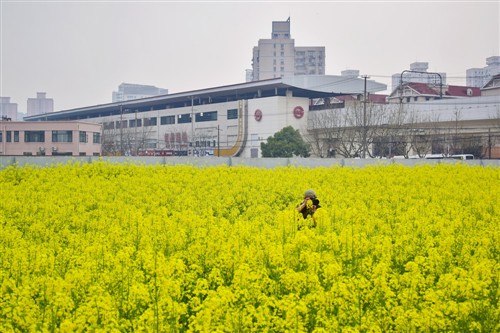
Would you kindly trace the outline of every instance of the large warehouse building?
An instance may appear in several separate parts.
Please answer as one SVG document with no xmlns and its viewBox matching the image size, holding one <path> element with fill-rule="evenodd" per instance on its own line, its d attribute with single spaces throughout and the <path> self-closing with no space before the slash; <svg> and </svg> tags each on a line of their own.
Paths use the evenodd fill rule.
<svg viewBox="0 0 500 333">
<path fill-rule="evenodd" d="M 356 95 L 386 90 L 386 85 L 362 78 L 321 75 L 306 75 L 265 80 L 165 95 L 128 101 L 98 105 L 49 113 L 23 118 L 27 121 L 67 121 L 74 120 L 100 123 L 103 127 L 102 144 L 103 154 L 154 154 L 200 156 L 205 155 L 226 156 L 261 157 L 260 144 L 287 125 L 299 130 L 303 135 L 307 134 L 308 116 L 311 111 L 319 111 L 329 105 L 318 106 L 313 104 L 316 99 L 344 95 Z"/>
</svg>

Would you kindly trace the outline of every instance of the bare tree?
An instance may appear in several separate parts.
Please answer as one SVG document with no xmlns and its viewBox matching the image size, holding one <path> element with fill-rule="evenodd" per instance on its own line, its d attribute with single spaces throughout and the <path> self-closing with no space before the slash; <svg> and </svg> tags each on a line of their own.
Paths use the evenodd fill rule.
<svg viewBox="0 0 500 333">
<path fill-rule="evenodd" d="M 361 156 L 365 150 L 368 155 L 373 157 L 372 152 L 367 149 L 375 142 L 378 135 L 380 135 L 380 129 L 385 117 L 386 112 L 385 105 L 371 103 L 367 103 L 365 108 L 363 101 L 355 101 L 342 108 L 332 108 L 320 111 L 311 112 L 308 124 L 310 134 L 307 141 L 311 144 L 313 152 L 319 156 L 324 156 L 326 152 L 334 151 L 340 155 L 348 158 Z"/>
<path fill-rule="evenodd" d="M 103 122 L 102 151 L 102 155 L 137 155 L 138 152 L 156 145 L 157 138 L 153 138 L 153 126 L 144 126 L 144 119 L 140 118 L 130 119 L 126 119 L 120 118 L 120 120 L 111 119 Z"/>
</svg>

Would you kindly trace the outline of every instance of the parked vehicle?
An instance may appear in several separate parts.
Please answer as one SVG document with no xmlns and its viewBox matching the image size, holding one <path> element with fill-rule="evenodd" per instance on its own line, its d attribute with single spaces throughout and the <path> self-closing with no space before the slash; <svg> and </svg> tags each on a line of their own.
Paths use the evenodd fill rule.
<svg viewBox="0 0 500 333">
<path fill-rule="evenodd" d="M 454 159 L 465 160 L 475 160 L 474 155 L 470 154 L 455 154 L 457 155 L 453 155 L 450 157 Z"/>
</svg>

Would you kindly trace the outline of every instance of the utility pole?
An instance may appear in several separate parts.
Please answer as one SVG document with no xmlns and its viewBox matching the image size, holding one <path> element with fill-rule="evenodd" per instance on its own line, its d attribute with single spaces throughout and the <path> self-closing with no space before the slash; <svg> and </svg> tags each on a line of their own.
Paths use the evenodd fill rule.
<svg viewBox="0 0 500 333">
<path fill-rule="evenodd" d="M 191 96 L 191 149 L 194 156 L 194 96 Z"/>
<path fill-rule="evenodd" d="M 220 157 L 220 128 L 218 124 L 217 126 L 217 147 L 218 145 L 217 150 L 217 156 Z"/>
<path fill-rule="evenodd" d="M 120 129 L 120 155 L 124 155 L 123 138 L 123 128 L 122 124 L 123 120 L 123 109 L 121 103 L 120 105 Z"/>
<path fill-rule="evenodd" d="M 364 79 L 364 89 L 363 110 L 363 130 L 362 151 L 362 159 L 366 158 L 367 144 L 367 124 L 366 113 L 367 93 L 367 78 L 370 78 L 366 75 L 362 76 Z"/>
<path fill-rule="evenodd" d="M 492 147 L 491 136 L 491 128 L 488 128 L 488 159 L 491 159 L 491 151 Z"/>
</svg>

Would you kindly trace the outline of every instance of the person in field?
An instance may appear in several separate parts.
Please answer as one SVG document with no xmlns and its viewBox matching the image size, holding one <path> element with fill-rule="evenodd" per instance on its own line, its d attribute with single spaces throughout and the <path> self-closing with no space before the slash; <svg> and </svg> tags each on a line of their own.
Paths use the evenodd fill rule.
<svg viewBox="0 0 500 333">
<path fill-rule="evenodd" d="M 310 189 L 304 192 L 304 200 L 296 208 L 298 212 L 302 214 L 303 219 L 307 219 L 309 218 L 312 220 L 308 227 L 312 228 L 316 227 L 316 221 L 314 217 L 314 214 L 319 207 L 320 209 L 320 202 L 313 190 Z M 304 226 L 299 222 L 299 231 Z"/>
</svg>

